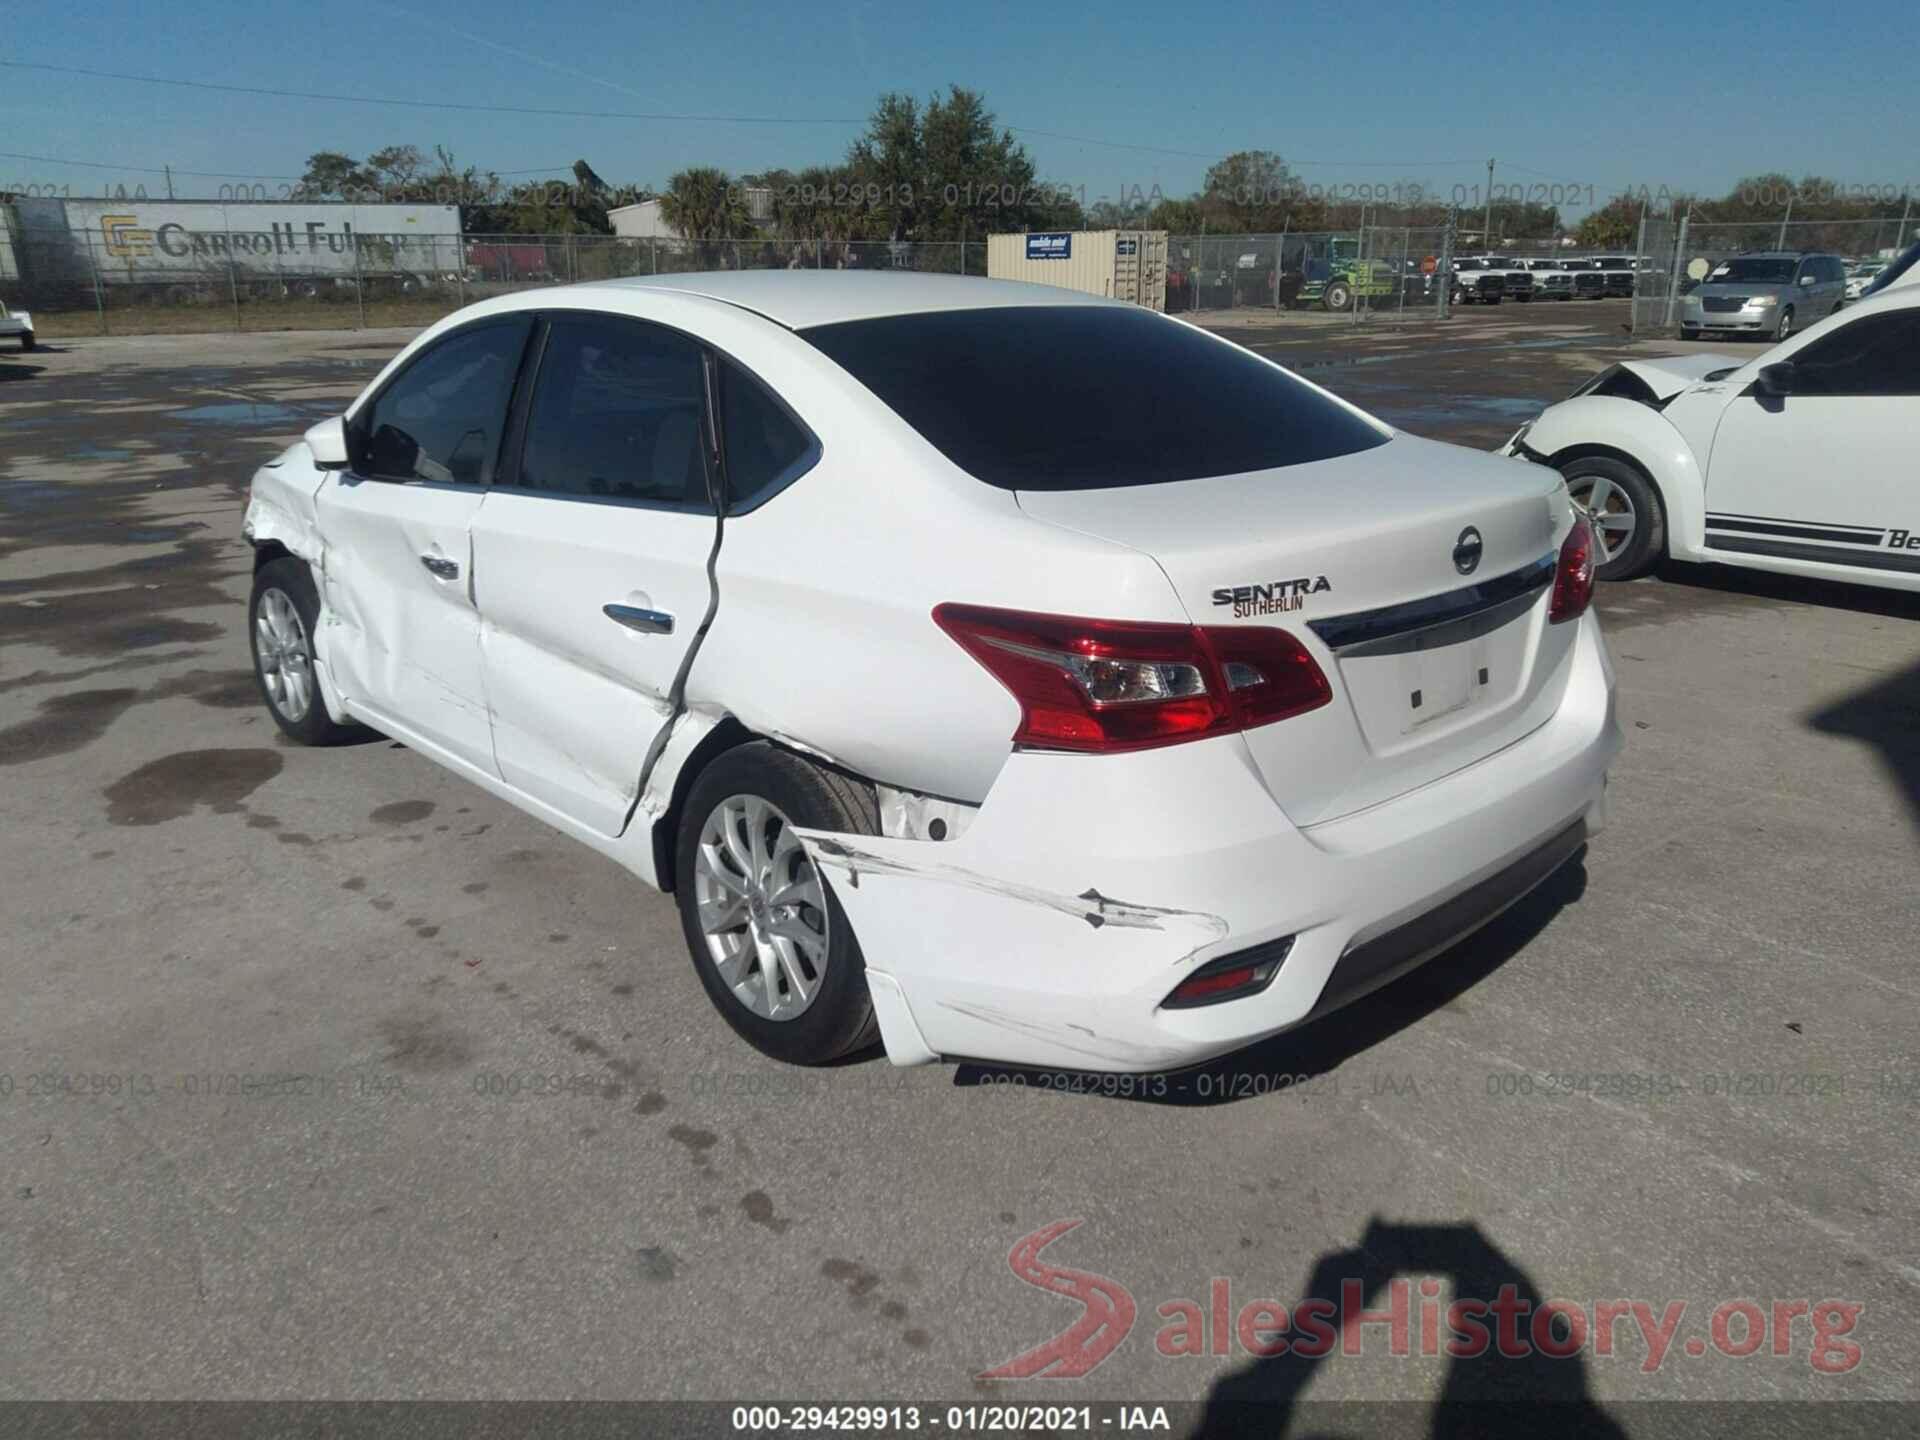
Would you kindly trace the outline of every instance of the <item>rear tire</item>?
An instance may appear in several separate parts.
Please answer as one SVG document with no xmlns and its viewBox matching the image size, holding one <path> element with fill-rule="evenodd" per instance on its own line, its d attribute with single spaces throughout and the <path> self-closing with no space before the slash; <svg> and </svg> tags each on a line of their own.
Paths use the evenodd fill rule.
<svg viewBox="0 0 1920 1440">
<path fill-rule="evenodd" d="M 1664 553 L 1664 510 L 1652 482 L 1633 464 L 1605 456 L 1580 457 L 1560 468 L 1572 498 L 1593 512 L 1599 524 L 1606 559 L 1596 567 L 1596 577 L 1610 582 L 1632 579 L 1650 569 Z"/>
<path fill-rule="evenodd" d="M 274 721 L 285 734 L 304 745 L 325 746 L 366 738 L 371 732 L 356 724 L 336 722 L 329 713 L 314 670 L 312 637 L 317 631 L 318 597 L 308 566 L 299 559 L 284 555 L 257 570 L 249 606 L 249 636 L 257 685 Z"/>
<path fill-rule="evenodd" d="M 761 740 L 724 753 L 702 772 L 685 801 L 676 837 L 675 890 L 686 942 L 699 980 L 725 1021 L 751 1045 L 770 1057 L 796 1065 L 824 1065 L 875 1044 L 879 1034 L 859 944 L 834 892 L 808 855 L 785 835 L 794 827 L 864 835 L 879 834 L 877 801 L 870 787 Z"/>
</svg>

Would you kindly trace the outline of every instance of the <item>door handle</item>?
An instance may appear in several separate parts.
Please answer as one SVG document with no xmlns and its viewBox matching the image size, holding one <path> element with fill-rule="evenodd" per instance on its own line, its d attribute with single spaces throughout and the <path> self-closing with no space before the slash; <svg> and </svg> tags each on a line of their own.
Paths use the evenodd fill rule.
<svg viewBox="0 0 1920 1440">
<path fill-rule="evenodd" d="M 428 554 L 424 554 L 419 557 L 423 566 L 437 578 L 450 580 L 458 577 L 461 569 L 456 561 L 444 557 Z"/>
<path fill-rule="evenodd" d="M 645 634 L 672 634 L 674 626 L 674 617 L 671 613 L 619 604 L 610 603 L 603 606 L 603 614 L 628 629 Z"/>
</svg>

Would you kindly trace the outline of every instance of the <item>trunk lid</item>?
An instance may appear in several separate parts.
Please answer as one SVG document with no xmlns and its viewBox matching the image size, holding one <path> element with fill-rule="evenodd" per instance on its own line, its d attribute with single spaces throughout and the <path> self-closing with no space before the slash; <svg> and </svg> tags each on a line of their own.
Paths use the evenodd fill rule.
<svg viewBox="0 0 1920 1440">
<path fill-rule="evenodd" d="M 1389 444 L 1336 459 L 1254 473 L 1121 489 L 1018 493 L 1021 508 L 1033 518 L 1140 549 L 1157 560 L 1195 623 L 1212 626 L 1265 625 L 1288 629 L 1313 653 L 1334 688 L 1334 702 L 1320 709 L 1244 733 L 1263 780 L 1294 823 L 1306 826 L 1382 802 L 1473 763 L 1524 736 L 1555 713 L 1564 689 L 1574 627 L 1545 622 L 1553 562 L 1569 513 L 1559 476 L 1550 470 L 1399 434 Z M 1086 613 L 1108 613 L 1093 601 Z"/>
</svg>

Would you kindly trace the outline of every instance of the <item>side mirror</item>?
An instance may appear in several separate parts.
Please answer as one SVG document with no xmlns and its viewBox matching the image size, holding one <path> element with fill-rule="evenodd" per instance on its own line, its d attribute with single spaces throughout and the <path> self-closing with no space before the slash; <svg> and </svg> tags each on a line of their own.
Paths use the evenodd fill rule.
<svg viewBox="0 0 1920 1440">
<path fill-rule="evenodd" d="M 1759 393 L 1771 397 L 1782 397 L 1793 393 L 1795 388 L 1796 372 L 1794 363 L 1790 361 L 1781 361 L 1762 366 L 1756 373 L 1756 386 Z"/>
<path fill-rule="evenodd" d="M 1798 283 L 1802 286 L 1810 287 L 1815 283 L 1817 277 L 1810 273 L 1799 276 Z"/>
<path fill-rule="evenodd" d="M 303 438 L 313 456 L 315 464 L 322 469 L 344 469 L 350 462 L 344 418 L 336 416 L 318 423 L 306 431 Z"/>
</svg>

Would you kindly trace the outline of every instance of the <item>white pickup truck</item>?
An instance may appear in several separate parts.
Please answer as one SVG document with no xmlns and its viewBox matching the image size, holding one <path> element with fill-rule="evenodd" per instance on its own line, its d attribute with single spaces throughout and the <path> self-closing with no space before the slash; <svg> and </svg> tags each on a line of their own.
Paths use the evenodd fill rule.
<svg viewBox="0 0 1920 1440">
<path fill-rule="evenodd" d="M 28 312 L 12 309 L 0 298 L 0 336 L 17 336 L 22 351 L 30 351 L 36 346 L 32 318 Z"/>
</svg>

